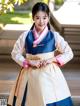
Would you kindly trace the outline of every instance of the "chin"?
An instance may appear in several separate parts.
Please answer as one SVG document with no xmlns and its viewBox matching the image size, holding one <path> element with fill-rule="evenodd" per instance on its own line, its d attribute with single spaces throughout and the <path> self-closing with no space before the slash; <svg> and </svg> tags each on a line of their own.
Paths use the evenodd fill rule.
<svg viewBox="0 0 80 106">
<path fill-rule="evenodd" d="M 46 27 L 44 26 L 43 28 L 43 26 L 38 29 L 42 30 Z"/>
</svg>

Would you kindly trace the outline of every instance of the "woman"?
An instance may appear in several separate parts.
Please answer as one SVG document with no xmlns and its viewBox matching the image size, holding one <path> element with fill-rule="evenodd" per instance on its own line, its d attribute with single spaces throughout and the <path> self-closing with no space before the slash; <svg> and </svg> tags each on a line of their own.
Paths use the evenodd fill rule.
<svg viewBox="0 0 80 106">
<path fill-rule="evenodd" d="M 63 37 L 59 35 L 59 33 L 54 31 L 52 32 L 50 28 L 49 21 L 49 10 L 48 6 L 45 3 L 39 2 L 35 4 L 32 9 L 32 16 L 34 23 L 32 27 L 29 31 L 24 32 L 18 39 L 15 44 L 11 54 L 14 61 L 16 61 L 19 65 L 23 67 L 21 71 L 20 72 L 14 87 L 13 88 L 11 93 L 10 94 L 8 102 L 9 106 L 72 106 L 72 104 L 71 95 L 64 77 L 59 67 L 59 66 L 63 66 L 65 64 L 73 58 L 73 53 L 70 47 Z M 56 51 L 59 51 L 61 53 L 56 56 L 54 55 Z M 23 56 L 23 52 L 25 49 L 26 57 Z"/>
</svg>

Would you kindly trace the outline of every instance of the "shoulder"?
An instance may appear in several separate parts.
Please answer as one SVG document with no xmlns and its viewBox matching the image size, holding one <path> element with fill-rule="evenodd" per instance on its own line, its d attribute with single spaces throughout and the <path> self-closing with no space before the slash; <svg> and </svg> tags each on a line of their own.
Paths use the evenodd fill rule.
<svg viewBox="0 0 80 106">
<path fill-rule="evenodd" d="M 16 39 L 16 43 L 22 43 L 20 42 L 24 43 L 29 31 L 29 30 L 24 31 L 26 32 L 21 33 L 21 34 L 17 40 Z"/>
<path fill-rule="evenodd" d="M 25 40 L 30 30 L 26 30 L 26 31 L 22 33 L 19 37 L 19 39 Z"/>
<path fill-rule="evenodd" d="M 55 31 L 51 31 L 51 32 L 54 36 L 55 37 L 59 37 L 62 36 L 58 33 L 60 32 Z"/>
<path fill-rule="evenodd" d="M 52 31 L 50 32 L 54 34 L 52 35 L 56 38 L 54 39 L 60 41 L 65 39 L 63 37 L 63 36 L 59 34 L 60 33 L 56 31 Z"/>
<path fill-rule="evenodd" d="M 21 37 L 25 38 L 28 34 L 30 30 L 27 30 L 21 34 L 20 37 Z"/>
<path fill-rule="evenodd" d="M 58 36 L 56 35 L 60 36 L 60 34 L 56 31 L 54 31 L 50 30 L 50 31 L 54 36 Z"/>
</svg>

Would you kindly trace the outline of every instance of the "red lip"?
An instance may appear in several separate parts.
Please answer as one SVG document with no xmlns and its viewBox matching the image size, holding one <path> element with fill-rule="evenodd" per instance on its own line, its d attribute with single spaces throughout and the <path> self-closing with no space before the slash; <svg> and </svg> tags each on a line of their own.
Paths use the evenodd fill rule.
<svg viewBox="0 0 80 106">
<path fill-rule="evenodd" d="M 38 25 L 42 27 L 43 26 L 45 25 Z"/>
</svg>

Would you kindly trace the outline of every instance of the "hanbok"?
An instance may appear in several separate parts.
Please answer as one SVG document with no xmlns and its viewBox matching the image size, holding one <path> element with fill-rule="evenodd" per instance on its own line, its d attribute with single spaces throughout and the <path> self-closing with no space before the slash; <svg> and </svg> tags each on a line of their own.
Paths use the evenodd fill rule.
<svg viewBox="0 0 80 106">
<path fill-rule="evenodd" d="M 35 62 L 39 61 L 40 60 L 48 60 L 48 59 L 56 57 L 57 61 L 57 63 L 53 62 L 43 67 L 38 68 L 32 67 L 27 68 L 29 69 L 23 68 L 22 68 L 16 80 L 16 82 L 14 86 L 11 91 L 8 101 L 9 106 L 73 106 L 73 105 L 69 88 L 68 87 L 67 83 L 60 68 L 60 66 L 62 66 L 72 59 L 73 57 L 73 53 L 69 45 L 68 44 L 61 35 L 60 36 L 58 32 L 53 32 L 50 30 L 49 30 L 39 43 L 36 47 L 33 47 L 33 43 L 35 39 L 34 34 L 32 30 L 31 30 L 23 33 L 22 34 L 18 39 L 15 44 L 11 54 L 12 54 L 13 61 L 14 59 L 20 66 L 24 66 L 22 64 L 25 59 L 28 60 Z M 61 53 L 55 56 L 55 52 L 58 51 Z M 26 57 L 22 55 L 25 49 Z"/>
</svg>

